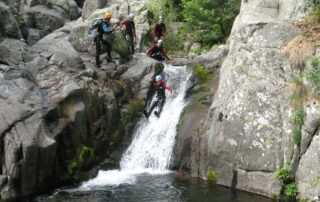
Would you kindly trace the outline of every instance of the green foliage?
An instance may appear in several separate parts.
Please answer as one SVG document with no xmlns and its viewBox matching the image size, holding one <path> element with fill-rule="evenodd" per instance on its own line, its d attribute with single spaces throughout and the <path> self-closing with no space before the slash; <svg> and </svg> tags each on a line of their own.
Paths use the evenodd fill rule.
<svg viewBox="0 0 320 202">
<path fill-rule="evenodd" d="M 79 153 L 77 157 L 68 164 L 68 171 L 69 175 L 72 175 L 76 170 L 80 170 L 87 165 L 91 163 L 94 159 L 94 152 L 92 148 L 87 147 L 83 145 L 81 148 Z"/>
<path fill-rule="evenodd" d="M 215 171 L 212 169 L 210 169 L 209 171 L 208 169 L 207 176 L 208 181 L 213 182 L 214 182 L 214 183 L 218 181 L 218 176 L 217 176 Z"/>
<path fill-rule="evenodd" d="M 317 87 L 320 87 L 320 58 L 314 57 L 313 56 L 307 64 L 307 67 L 304 72 L 304 76 L 305 75 L 307 79 L 311 80 Z"/>
<path fill-rule="evenodd" d="M 272 177 L 275 178 L 281 179 L 282 180 L 286 180 L 290 179 L 290 169 L 289 171 L 286 167 L 282 167 L 276 171 Z"/>
<path fill-rule="evenodd" d="M 312 185 L 315 186 L 320 182 L 320 175 L 319 175 L 313 180 Z"/>
<path fill-rule="evenodd" d="M 112 50 L 115 52 L 120 55 L 120 62 L 121 64 L 125 63 L 130 60 L 132 56 L 131 55 L 128 42 L 123 38 L 125 37 L 115 37 L 112 42 Z"/>
<path fill-rule="evenodd" d="M 296 127 L 295 129 L 294 127 L 293 136 L 295 144 L 297 144 L 299 147 L 301 143 L 301 139 L 302 135 L 299 129 Z"/>
<path fill-rule="evenodd" d="M 291 117 L 291 121 L 297 126 L 301 125 L 301 123 L 302 125 L 304 121 L 306 116 L 306 113 L 303 107 L 301 106 L 299 106 Z"/>
<path fill-rule="evenodd" d="M 303 73 L 301 73 L 298 77 L 295 77 L 291 80 L 291 84 L 293 92 L 290 97 L 291 104 L 293 107 L 295 109 L 300 106 L 302 106 L 306 99 L 307 99 L 308 95 L 308 90 L 306 86 L 304 85 L 303 80 Z"/>
<path fill-rule="evenodd" d="M 211 46 L 218 43 L 224 43 L 229 35 L 231 31 L 232 25 L 235 18 L 239 12 L 238 5 L 236 0 L 227 1 L 223 0 L 181 0 L 181 4 L 183 8 L 182 13 L 185 24 L 187 31 L 191 36 L 193 41 L 202 44 L 202 46 Z"/>
<path fill-rule="evenodd" d="M 286 185 L 285 188 L 285 195 L 290 198 L 298 199 L 299 190 L 298 189 L 298 185 L 294 182 L 291 183 Z"/>
<path fill-rule="evenodd" d="M 212 76 L 207 70 L 205 70 L 203 66 L 198 66 L 194 68 L 194 73 L 197 77 L 199 81 L 200 84 L 204 84 L 210 80 L 211 80 Z"/>
</svg>

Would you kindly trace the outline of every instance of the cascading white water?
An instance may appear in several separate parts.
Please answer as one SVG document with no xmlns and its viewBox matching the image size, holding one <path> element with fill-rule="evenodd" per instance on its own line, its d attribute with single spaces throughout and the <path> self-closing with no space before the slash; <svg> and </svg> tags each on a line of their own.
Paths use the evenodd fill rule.
<svg viewBox="0 0 320 202">
<path fill-rule="evenodd" d="M 173 95 L 170 99 L 167 92 L 166 102 L 163 108 L 160 118 L 158 118 L 153 114 L 147 119 L 143 117 L 139 122 L 135 131 L 133 141 L 125 153 L 124 153 L 120 163 L 121 170 L 100 171 L 97 177 L 84 183 L 81 188 L 87 189 L 94 186 L 111 185 L 126 183 L 133 183 L 137 174 L 146 173 L 155 173 L 160 174 L 167 173 L 175 142 L 176 128 L 181 114 L 186 104 L 184 99 L 188 83 L 192 73 L 186 66 L 173 66 L 165 64 L 164 71 L 163 71 L 165 82 L 173 89 Z"/>
</svg>

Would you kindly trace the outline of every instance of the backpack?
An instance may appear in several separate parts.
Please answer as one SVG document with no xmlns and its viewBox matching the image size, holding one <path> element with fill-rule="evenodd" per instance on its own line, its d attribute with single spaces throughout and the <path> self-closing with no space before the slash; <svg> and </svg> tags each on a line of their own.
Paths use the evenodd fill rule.
<svg viewBox="0 0 320 202">
<path fill-rule="evenodd" d="M 90 28 L 88 33 L 89 35 L 89 37 L 94 38 L 96 38 L 99 34 L 98 30 L 100 25 L 103 23 L 104 19 L 100 18 L 102 19 L 98 19 L 94 21 L 93 22 Z"/>
</svg>

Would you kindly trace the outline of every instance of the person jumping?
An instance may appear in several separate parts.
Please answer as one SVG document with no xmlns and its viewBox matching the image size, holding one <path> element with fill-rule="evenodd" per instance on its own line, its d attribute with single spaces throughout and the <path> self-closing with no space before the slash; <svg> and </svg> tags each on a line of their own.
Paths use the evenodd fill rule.
<svg viewBox="0 0 320 202">
<path fill-rule="evenodd" d="M 152 103 L 150 108 L 149 111 L 145 110 L 144 111 L 144 115 L 148 118 L 152 112 L 155 107 L 158 106 L 158 111 L 155 111 L 154 114 L 159 118 L 166 99 L 165 92 L 166 89 L 170 91 L 170 93 L 169 97 L 173 96 L 172 95 L 172 89 L 168 86 L 165 83 L 160 75 L 156 76 L 156 83 L 153 82 L 151 78 L 150 81 L 152 84 L 156 89 L 157 96 L 155 101 Z"/>
</svg>

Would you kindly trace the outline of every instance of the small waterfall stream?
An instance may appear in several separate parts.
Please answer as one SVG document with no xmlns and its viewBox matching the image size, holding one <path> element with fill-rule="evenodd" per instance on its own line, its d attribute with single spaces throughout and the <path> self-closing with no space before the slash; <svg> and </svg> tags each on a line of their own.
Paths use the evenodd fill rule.
<svg viewBox="0 0 320 202">
<path fill-rule="evenodd" d="M 134 183 L 136 175 L 143 173 L 158 174 L 163 174 L 171 171 L 168 170 L 174 145 L 175 144 L 176 128 L 181 114 L 186 104 L 184 98 L 188 86 L 188 82 L 193 72 L 185 66 L 173 66 L 165 64 L 163 75 L 165 82 L 173 89 L 173 96 L 169 98 L 168 91 L 166 102 L 163 108 L 160 118 L 158 118 L 153 114 L 147 119 L 143 117 L 138 124 L 135 131 L 133 141 L 125 153 L 124 153 L 120 163 L 120 170 L 99 171 L 99 173 L 97 177 L 84 183 L 80 188 L 89 189 L 92 187 L 125 183 Z"/>
<path fill-rule="evenodd" d="M 159 119 L 153 113 L 148 119 L 142 117 L 136 127 L 131 145 L 123 155 L 120 164 L 120 169 L 116 170 L 100 170 L 98 174 L 95 178 L 83 183 L 79 188 L 66 188 L 58 189 L 52 194 L 48 196 L 39 196 L 34 199 L 38 202 L 55 201 L 82 202 L 91 201 L 160 201 L 178 201 L 187 202 L 210 201 L 218 202 L 222 201 L 239 202 L 239 201 L 252 202 L 258 201 L 263 202 L 271 202 L 269 199 L 243 192 L 233 191 L 227 188 L 218 186 L 208 186 L 200 180 L 182 178 L 169 170 L 170 163 L 175 142 L 176 128 L 181 114 L 186 104 L 185 99 L 185 94 L 188 87 L 188 82 L 192 74 L 191 69 L 184 66 L 175 66 L 165 65 L 163 76 L 166 82 L 173 89 L 173 96 L 167 99 Z"/>
</svg>

